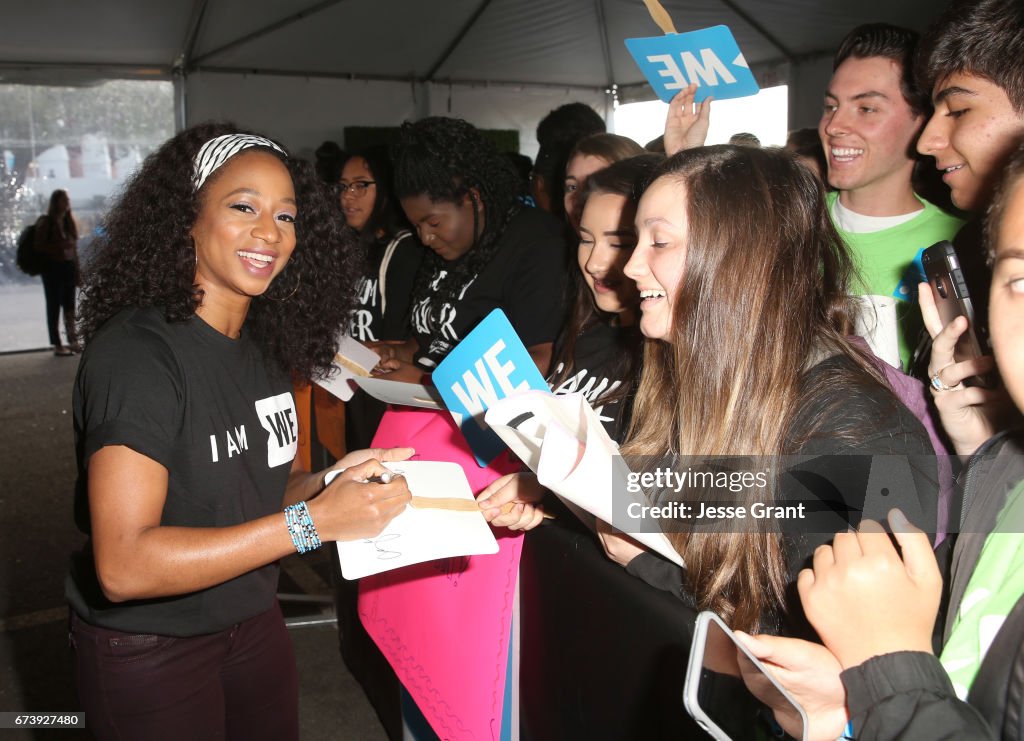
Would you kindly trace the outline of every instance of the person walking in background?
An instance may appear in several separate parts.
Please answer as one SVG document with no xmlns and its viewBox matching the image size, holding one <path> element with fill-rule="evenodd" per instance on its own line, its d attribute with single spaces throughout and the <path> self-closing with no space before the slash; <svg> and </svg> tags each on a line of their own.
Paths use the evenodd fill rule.
<svg viewBox="0 0 1024 741">
<path fill-rule="evenodd" d="M 77 242 L 78 232 L 71 210 L 68 193 L 64 190 L 56 190 L 51 194 L 48 212 L 37 220 L 35 231 L 35 248 L 46 257 L 46 265 L 41 273 L 46 303 L 46 316 L 50 342 L 56 356 L 69 356 L 80 350 L 75 331 L 75 294 L 78 270 Z M 67 343 L 62 343 L 59 328 L 59 320 L 62 309 Z"/>
</svg>

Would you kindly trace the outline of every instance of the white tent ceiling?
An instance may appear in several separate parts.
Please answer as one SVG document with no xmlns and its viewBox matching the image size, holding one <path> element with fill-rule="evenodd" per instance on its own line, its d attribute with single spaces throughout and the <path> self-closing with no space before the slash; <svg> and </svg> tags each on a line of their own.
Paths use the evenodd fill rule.
<svg viewBox="0 0 1024 741">
<path fill-rule="evenodd" d="M 190 121 L 225 115 L 250 124 L 251 113 L 271 105 L 280 117 L 303 96 L 316 96 L 317 105 L 334 118 L 334 126 L 393 124 L 405 117 L 435 113 L 466 114 L 466 100 L 514 107 L 514 95 L 528 90 L 541 114 L 565 99 L 604 101 L 605 90 L 616 84 L 622 96 L 635 99 L 652 97 L 623 43 L 624 38 L 659 34 L 641 0 L 275 0 L 33 0 L 29 2 L 1 1 L 0 81 L 81 84 L 101 76 L 176 78 Z M 769 82 L 789 82 L 796 95 L 790 111 L 797 124 L 818 106 L 828 57 L 847 31 L 861 22 L 885 21 L 921 30 L 947 2 L 941 0 L 666 0 L 664 4 L 680 32 L 723 23 L 729 25 L 754 72 Z M 453 105 L 448 89 L 468 88 L 479 92 L 460 91 Z"/>
</svg>

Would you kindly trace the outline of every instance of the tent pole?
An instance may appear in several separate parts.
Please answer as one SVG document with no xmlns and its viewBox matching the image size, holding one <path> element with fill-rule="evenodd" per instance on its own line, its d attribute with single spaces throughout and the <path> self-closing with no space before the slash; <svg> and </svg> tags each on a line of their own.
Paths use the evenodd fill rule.
<svg viewBox="0 0 1024 741">
<path fill-rule="evenodd" d="M 206 60 L 255 40 L 275 31 L 330 8 L 344 0 L 325 0 L 309 8 L 295 13 L 224 44 L 197 57 L 193 62 L 199 64 Z"/>
<path fill-rule="evenodd" d="M 779 50 L 788 61 L 793 62 L 795 57 L 794 53 L 785 46 L 758 21 L 731 0 L 719 0 L 719 2 L 737 15 L 764 38 Z"/>
<path fill-rule="evenodd" d="M 174 91 L 174 119 L 175 131 L 179 132 L 188 127 L 187 94 L 187 77 L 182 68 L 175 68 L 172 73 L 172 80 Z"/>
<path fill-rule="evenodd" d="M 606 84 L 611 87 L 615 82 L 612 67 L 607 24 L 604 8 L 603 0 L 594 0 L 595 10 L 599 27 L 599 35 L 601 43 L 601 48 L 606 77 Z"/>
<path fill-rule="evenodd" d="M 493 0 L 483 0 L 469 18 L 446 48 L 441 55 L 430 68 L 424 77 L 428 81 L 432 81 L 434 76 L 450 57 Z"/>
<path fill-rule="evenodd" d="M 604 111 L 604 118 L 607 130 L 614 133 L 614 114 L 616 106 L 617 96 L 617 86 L 613 85 L 606 89 L 604 93 L 605 100 Z"/>
<path fill-rule="evenodd" d="M 413 83 L 417 93 L 415 100 L 415 116 L 416 120 L 428 117 L 431 111 L 431 103 L 432 87 L 430 83 L 419 81 Z"/>
</svg>

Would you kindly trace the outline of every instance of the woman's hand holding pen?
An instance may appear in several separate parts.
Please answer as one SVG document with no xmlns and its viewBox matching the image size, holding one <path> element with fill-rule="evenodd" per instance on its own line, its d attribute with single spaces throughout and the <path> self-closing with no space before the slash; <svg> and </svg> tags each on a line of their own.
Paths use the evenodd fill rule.
<svg viewBox="0 0 1024 741">
<path fill-rule="evenodd" d="M 372 458 L 342 470 L 321 493 L 309 502 L 309 510 L 322 540 L 349 541 L 378 535 L 394 517 L 404 510 L 412 498 L 404 477 L 396 476 L 379 461 Z"/>
</svg>

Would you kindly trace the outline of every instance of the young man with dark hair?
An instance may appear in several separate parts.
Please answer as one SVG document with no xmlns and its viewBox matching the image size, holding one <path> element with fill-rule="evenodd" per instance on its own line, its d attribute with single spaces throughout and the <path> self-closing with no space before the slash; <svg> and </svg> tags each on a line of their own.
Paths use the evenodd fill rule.
<svg viewBox="0 0 1024 741">
<path fill-rule="evenodd" d="M 918 140 L 918 152 L 933 157 L 956 206 L 976 216 L 953 239 L 975 310 L 976 332 L 986 335 L 990 275 L 982 248 L 984 217 L 1004 164 L 1024 136 L 1024 3 L 1020 0 L 957 0 L 931 25 L 917 60 L 916 75 L 924 89 L 931 91 L 935 111 Z M 913 361 L 915 375 L 931 375 L 941 368 L 932 368 L 930 343 L 923 343 Z"/>
<path fill-rule="evenodd" d="M 914 303 L 920 269 L 914 265 L 921 250 L 956 233 L 962 222 L 915 194 L 911 182 L 915 164 L 914 145 L 929 111 L 927 99 L 914 83 L 912 65 L 918 35 L 908 30 L 885 24 L 865 24 L 853 30 L 843 41 L 834 58 L 834 73 L 827 90 L 819 131 L 828 164 L 828 183 L 839 191 L 829 196 L 829 208 L 835 224 L 855 255 L 860 275 L 859 293 L 898 298 L 899 346 L 901 360 L 906 365 L 922 322 Z"/>
<path fill-rule="evenodd" d="M 1024 2 L 1017 0 L 973 0 L 954 2 L 931 28 L 919 60 L 918 75 L 926 89 L 931 91 L 936 111 L 922 133 L 918 146 L 920 152 L 934 157 L 957 207 L 980 214 L 987 208 L 1004 163 L 1024 134 Z"/>
<path fill-rule="evenodd" d="M 835 738 L 848 718 L 852 718 L 844 738 L 1024 738 L 1024 695 L 1019 691 L 1024 669 L 1024 593 L 1011 577 L 1021 572 L 1010 559 L 992 564 L 1009 549 L 1019 548 L 1020 528 L 1005 517 L 1018 515 L 1013 498 L 1020 491 L 1007 466 L 1021 460 L 1014 437 L 991 437 L 984 454 L 973 457 L 964 481 L 974 481 L 974 494 L 966 497 L 961 532 L 953 545 L 946 611 L 939 616 L 944 646 L 938 660 L 923 646 L 896 637 L 892 616 L 907 612 L 862 596 L 860 603 L 874 609 L 870 619 L 837 607 L 842 635 L 856 647 L 859 637 L 871 636 L 875 647 L 889 640 L 889 646 L 844 667 L 821 646 L 793 639 L 761 636 L 747 647 L 778 670 L 775 674 L 808 712 L 814 735 Z M 982 254 L 981 228 L 1006 165 L 1024 137 L 1024 0 L 955 0 L 926 34 L 917 75 L 932 93 L 935 110 L 919 140 L 919 152 L 934 156 L 957 206 L 972 211 L 977 217 L 956 236 L 960 261 Z M 957 334 L 945 328 L 943 346 L 948 346 L 950 365 L 938 364 L 936 395 L 945 428 L 956 439 L 970 414 L 956 416 L 973 405 L 961 402 L 944 403 L 980 389 L 958 387 L 964 363 L 952 363 L 952 341 Z M 1002 352 L 1013 349 L 1013 325 L 1005 321 L 1014 282 L 1011 274 L 995 285 L 1002 295 Z M 846 563 L 861 584 L 877 584 L 884 575 Z M 998 243 L 997 266 L 1011 260 L 1014 242 Z M 961 437 L 956 450 L 965 455 L 986 439 L 984 435 L 972 442 Z M 926 546 L 913 566 L 916 579 L 928 569 Z M 1020 158 L 1014 161 L 1016 182 L 1004 195 L 1004 205 L 1020 187 Z M 837 632 L 820 632 L 828 646 L 836 647 Z M 1005 241 L 1007 231 L 988 235 Z M 905 547 L 902 555 L 909 569 L 911 562 Z M 803 578 L 805 587 L 821 577 Z M 877 550 L 872 555 L 875 565 L 882 561 Z M 785 727 L 792 716 L 778 715 Z M 993 531 L 1005 539 L 1000 543 L 990 536 Z M 963 244 L 965 232 L 976 242 Z"/>
</svg>

